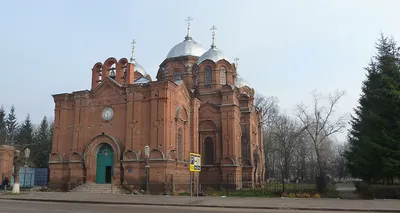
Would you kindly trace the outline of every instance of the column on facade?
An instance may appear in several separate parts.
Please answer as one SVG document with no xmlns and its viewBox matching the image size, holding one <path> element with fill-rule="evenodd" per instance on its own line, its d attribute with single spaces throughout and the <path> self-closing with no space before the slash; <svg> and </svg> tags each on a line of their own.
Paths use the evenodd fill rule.
<svg viewBox="0 0 400 213">
<path fill-rule="evenodd" d="M 127 90 L 127 99 L 126 126 L 125 146 L 124 154 L 126 151 L 133 149 L 134 145 L 133 146 L 134 140 L 133 141 L 134 133 L 134 129 L 135 125 L 134 118 L 134 93 Z"/>
<path fill-rule="evenodd" d="M 67 137 L 67 134 L 65 133 L 67 126 L 60 122 L 66 119 L 66 110 L 67 104 L 66 100 L 67 96 L 63 95 L 58 96 L 54 96 L 55 105 L 54 131 L 52 142 L 52 152 L 57 153 L 62 156 L 67 150 L 66 144 L 60 144 L 58 139 L 62 138 Z M 69 170 L 66 164 L 62 161 L 49 164 L 50 171 L 53 171 L 50 173 L 51 181 L 48 186 L 56 187 L 63 186 L 69 179 Z"/>
<path fill-rule="evenodd" d="M 91 90 L 93 90 L 99 85 L 100 75 L 99 70 L 100 70 L 102 66 L 101 63 L 97 63 L 97 65 L 96 63 L 92 69 L 92 79 Z"/>
<path fill-rule="evenodd" d="M 72 143 L 71 150 L 74 151 L 78 151 L 78 145 L 80 141 L 79 142 L 80 126 L 81 108 L 81 97 L 79 94 L 75 94 L 74 97 L 74 115 L 73 126 L 71 127 L 73 131 L 73 141 L 70 142 Z"/>
<path fill-rule="evenodd" d="M 201 153 L 201 150 L 199 150 L 199 113 L 200 101 L 196 98 L 192 98 L 191 102 L 190 115 L 190 129 L 190 139 L 189 137 L 190 143 L 190 152 L 199 153 Z"/>
<path fill-rule="evenodd" d="M 127 67 L 127 60 L 125 59 L 121 59 L 116 65 L 116 72 L 115 81 L 122 85 L 124 84 L 124 70 L 126 65 Z"/>
<path fill-rule="evenodd" d="M 228 182 L 232 188 L 241 188 L 241 178 L 242 169 L 240 160 L 241 152 L 241 139 L 240 132 L 241 134 L 239 104 L 236 93 L 231 89 L 225 86 L 222 90 L 222 104 L 220 108 L 222 117 L 222 121 L 221 130 L 223 142 L 222 141 L 223 150 L 221 164 L 221 168 L 223 177 L 223 181 L 228 181 Z"/>
<path fill-rule="evenodd" d="M 125 82 L 126 85 L 133 84 L 134 80 L 134 71 L 135 65 L 131 63 L 129 63 L 125 66 L 127 66 L 126 72 L 127 71 L 126 75 Z"/>
<path fill-rule="evenodd" d="M 135 91 L 134 95 L 133 96 L 133 121 L 131 124 L 133 131 L 133 141 L 132 148 L 138 152 L 141 151 L 143 152 L 144 143 L 142 139 L 143 139 L 143 134 L 145 133 L 141 131 L 142 129 L 142 102 L 143 96 L 142 91 Z M 143 145 L 143 147 L 140 146 Z"/>
</svg>

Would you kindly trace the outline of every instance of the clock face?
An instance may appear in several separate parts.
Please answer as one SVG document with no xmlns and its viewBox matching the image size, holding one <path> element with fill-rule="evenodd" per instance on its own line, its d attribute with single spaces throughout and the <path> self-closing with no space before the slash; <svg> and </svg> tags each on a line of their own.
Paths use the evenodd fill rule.
<svg viewBox="0 0 400 213">
<path fill-rule="evenodd" d="M 107 107 L 105 109 L 104 107 L 102 114 L 102 118 L 107 121 L 111 120 L 113 116 L 114 113 L 112 109 L 113 108 Z"/>
</svg>

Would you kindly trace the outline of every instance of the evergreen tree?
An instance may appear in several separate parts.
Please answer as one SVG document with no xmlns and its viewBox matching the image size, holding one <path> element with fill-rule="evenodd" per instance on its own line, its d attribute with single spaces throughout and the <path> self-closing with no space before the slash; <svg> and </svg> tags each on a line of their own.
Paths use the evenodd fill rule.
<svg viewBox="0 0 400 213">
<path fill-rule="evenodd" d="M 49 123 L 46 117 L 44 117 L 38 129 L 35 134 L 34 143 L 31 150 L 32 150 L 32 161 L 36 167 L 42 168 L 47 167 L 47 164 L 49 160 L 49 157 L 51 149 L 51 126 L 49 126 Z"/>
<path fill-rule="evenodd" d="M 354 177 L 358 177 L 369 182 L 374 182 L 382 180 L 393 180 L 394 177 L 400 177 L 400 138 L 400 64 L 399 51 L 395 41 L 382 35 L 377 44 L 377 48 L 378 52 L 366 69 L 367 73 L 367 78 L 363 83 L 362 90 L 362 94 L 359 100 L 359 105 L 355 110 L 355 114 L 350 121 L 351 127 L 349 134 L 349 149 L 345 154 L 347 162 L 347 167 Z"/>
<path fill-rule="evenodd" d="M 29 114 L 28 114 L 25 119 L 23 123 L 18 129 L 15 142 L 16 145 L 25 145 L 32 144 L 33 142 L 33 127 Z"/>
<path fill-rule="evenodd" d="M 7 133 L 5 117 L 6 117 L 6 114 L 4 109 L 2 105 L 0 108 L 0 145 L 2 145 L 6 144 L 6 137 Z"/>
<path fill-rule="evenodd" d="M 13 145 L 15 141 L 16 133 L 17 135 L 18 125 L 17 120 L 15 112 L 15 108 L 16 107 L 12 106 L 9 113 L 8 113 L 6 121 L 7 131 L 7 144 Z"/>
</svg>

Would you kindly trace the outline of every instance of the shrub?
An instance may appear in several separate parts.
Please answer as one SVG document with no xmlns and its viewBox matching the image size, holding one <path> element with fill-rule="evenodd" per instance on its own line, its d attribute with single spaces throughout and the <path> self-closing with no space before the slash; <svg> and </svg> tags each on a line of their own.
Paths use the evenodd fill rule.
<svg viewBox="0 0 400 213">
<path fill-rule="evenodd" d="M 287 196 L 290 198 L 295 198 L 297 196 L 293 193 L 291 193 Z"/>
<path fill-rule="evenodd" d="M 368 199 L 374 199 L 372 198 L 381 199 L 400 199 L 400 185 L 371 185 L 367 183 L 363 182 L 360 182 L 355 184 L 357 192 L 360 194 L 361 198 Z"/>
<path fill-rule="evenodd" d="M 311 197 L 309 193 L 303 193 L 302 196 L 302 198 L 310 198 Z"/>
</svg>

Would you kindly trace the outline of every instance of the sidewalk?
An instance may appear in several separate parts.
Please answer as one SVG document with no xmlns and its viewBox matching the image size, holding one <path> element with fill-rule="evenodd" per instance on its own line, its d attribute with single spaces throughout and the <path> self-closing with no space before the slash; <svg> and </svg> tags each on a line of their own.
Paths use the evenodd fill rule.
<svg viewBox="0 0 400 213">
<path fill-rule="evenodd" d="M 52 202 L 88 203 L 97 204 L 141 205 L 187 206 L 196 207 L 234 208 L 269 209 L 281 209 L 304 210 L 309 211 L 313 210 L 326 211 L 351 211 L 374 212 L 400 212 L 400 204 L 399 200 L 351 200 L 329 199 L 297 199 L 275 198 L 250 198 L 228 197 L 193 197 L 190 203 L 190 197 L 172 196 L 156 196 L 134 195 L 124 195 L 102 194 L 85 193 L 71 192 L 67 193 L 55 192 L 27 192 L 26 194 L 16 195 L 0 195 L 0 199 L 7 200 L 33 201 Z"/>
</svg>

